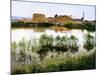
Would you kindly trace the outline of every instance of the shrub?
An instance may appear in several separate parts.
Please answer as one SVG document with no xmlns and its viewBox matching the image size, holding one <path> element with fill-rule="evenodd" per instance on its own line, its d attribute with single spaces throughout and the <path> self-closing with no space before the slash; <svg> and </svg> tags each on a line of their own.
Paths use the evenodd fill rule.
<svg viewBox="0 0 100 75">
<path fill-rule="evenodd" d="M 39 40 L 39 48 L 40 48 L 38 52 L 40 55 L 40 56 L 41 61 L 44 57 L 45 55 L 46 57 L 47 52 L 51 50 L 52 50 L 53 39 L 52 36 L 48 36 L 44 34 L 44 36 L 43 34 Z"/>
<path fill-rule="evenodd" d="M 56 37 L 54 43 L 55 41 L 55 45 L 53 46 L 54 50 L 58 52 L 58 53 L 61 52 L 66 52 L 68 49 L 66 45 L 67 37 L 63 36 L 63 37 L 58 36 Z"/>
<path fill-rule="evenodd" d="M 68 46 L 69 51 L 73 53 L 78 51 L 78 46 L 77 42 L 78 44 L 78 39 L 74 36 L 72 35 L 68 40 L 67 44 Z"/>
<path fill-rule="evenodd" d="M 86 51 L 89 51 L 95 47 L 95 38 L 88 33 L 88 34 L 85 35 L 85 37 L 84 48 L 88 50 Z"/>
</svg>

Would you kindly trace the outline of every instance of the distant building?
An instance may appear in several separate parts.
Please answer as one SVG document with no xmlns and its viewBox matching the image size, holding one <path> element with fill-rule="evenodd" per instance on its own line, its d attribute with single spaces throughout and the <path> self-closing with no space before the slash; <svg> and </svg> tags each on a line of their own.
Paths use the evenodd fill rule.
<svg viewBox="0 0 100 75">
<path fill-rule="evenodd" d="M 24 18 L 20 20 L 17 21 L 23 22 L 27 22 L 40 23 L 46 23 L 44 22 L 49 23 L 62 24 L 71 23 L 69 22 L 79 23 L 79 24 L 84 22 L 84 15 L 85 15 L 83 11 L 83 15 L 82 18 L 79 19 L 78 17 L 78 19 L 73 17 L 72 16 L 72 15 L 67 16 L 69 15 L 57 15 L 57 14 L 53 16 L 55 17 L 50 17 L 46 18 L 45 14 L 38 13 L 34 13 L 32 17 L 32 19 Z"/>
<path fill-rule="evenodd" d="M 35 13 L 34 15 L 33 13 L 33 19 L 32 17 L 33 22 L 39 23 L 43 22 L 47 22 L 47 20 L 44 14 Z"/>
<path fill-rule="evenodd" d="M 73 21 L 76 23 L 80 23 L 79 24 L 84 22 L 85 14 L 83 11 L 83 15 L 81 19 L 77 18 L 79 19 L 75 18 L 75 20 L 73 17 Z"/>
<path fill-rule="evenodd" d="M 73 22 L 76 23 L 81 24 L 83 21 L 82 17 L 81 19 L 74 18 L 76 19 L 73 19 Z"/>
<path fill-rule="evenodd" d="M 72 19 L 70 16 L 66 15 L 62 15 L 58 16 L 56 19 L 55 17 L 55 22 L 58 23 L 66 23 L 73 20 Z"/>
<path fill-rule="evenodd" d="M 23 18 L 23 19 L 18 20 L 18 22 L 23 22 L 25 23 L 30 22 L 34 22 L 32 20 L 27 18 Z"/>
<path fill-rule="evenodd" d="M 82 20 L 82 22 L 84 22 L 85 14 L 83 11 L 83 17 L 81 18 Z"/>
<path fill-rule="evenodd" d="M 55 18 L 52 17 L 48 17 L 47 20 L 47 22 L 51 23 L 55 23 Z"/>
</svg>

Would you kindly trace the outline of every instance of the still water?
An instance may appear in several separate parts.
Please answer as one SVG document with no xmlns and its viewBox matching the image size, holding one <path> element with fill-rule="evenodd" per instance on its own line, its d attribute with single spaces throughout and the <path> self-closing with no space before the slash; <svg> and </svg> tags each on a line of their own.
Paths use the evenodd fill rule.
<svg viewBox="0 0 100 75">
<path fill-rule="evenodd" d="M 39 39 L 41 35 L 45 34 L 49 36 L 49 35 L 54 37 L 58 36 L 58 35 L 62 37 L 63 36 L 71 37 L 69 36 L 73 35 L 79 39 L 79 41 L 83 41 L 83 39 L 84 35 L 88 33 L 88 31 L 85 30 L 81 31 L 83 30 L 78 30 L 74 29 L 69 31 L 66 31 L 62 32 L 64 31 L 60 32 L 59 31 L 57 32 L 53 31 L 55 30 L 50 30 L 48 29 L 43 32 L 37 32 L 33 30 L 35 29 L 12 29 L 11 34 L 12 32 L 11 36 L 12 34 L 12 42 L 16 41 L 17 43 L 20 39 L 21 41 L 23 37 L 25 39 L 27 40 L 32 39 L 34 38 Z M 95 32 L 89 32 L 91 35 L 95 36 Z"/>
<path fill-rule="evenodd" d="M 55 37 L 59 35 L 59 36 L 63 37 L 61 36 L 65 36 L 70 37 L 72 35 L 78 38 L 78 43 L 82 49 L 82 47 L 84 42 L 84 37 L 86 33 L 87 35 L 88 31 L 86 30 L 81 30 L 73 29 L 68 31 L 64 31 L 60 32 L 61 31 L 56 32 L 53 30 L 48 29 L 43 32 L 37 32 L 33 30 L 35 29 L 12 29 L 11 31 L 12 35 L 11 37 L 12 41 L 13 44 L 14 40 L 16 42 L 18 42 L 24 38 L 26 40 L 35 39 L 33 38 L 38 39 L 39 39 L 41 35 L 46 34 L 46 35 Z M 91 35 L 95 37 L 95 32 L 89 32 Z"/>
</svg>

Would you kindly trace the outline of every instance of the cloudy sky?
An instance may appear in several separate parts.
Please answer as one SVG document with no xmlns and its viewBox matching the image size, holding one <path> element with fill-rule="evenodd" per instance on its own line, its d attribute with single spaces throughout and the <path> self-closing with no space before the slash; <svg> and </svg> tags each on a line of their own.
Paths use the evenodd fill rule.
<svg viewBox="0 0 100 75">
<path fill-rule="evenodd" d="M 95 12 L 96 14 L 95 10 L 95 6 L 91 5 L 93 6 L 85 5 L 75 5 L 65 4 L 61 4 L 47 3 L 34 2 L 30 2 L 24 1 L 25 2 L 19 1 L 12 1 L 12 16 L 23 17 L 30 17 L 31 19 L 32 15 L 32 14 L 37 13 L 41 13 L 46 15 L 46 17 L 52 17 L 56 14 L 61 15 L 71 15 L 75 17 L 73 18 L 82 18 L 83 14 L 84 11 L 85 14 L 85 19 L 88 20 L 94 20 L 95 18 Z"/>
</svg>

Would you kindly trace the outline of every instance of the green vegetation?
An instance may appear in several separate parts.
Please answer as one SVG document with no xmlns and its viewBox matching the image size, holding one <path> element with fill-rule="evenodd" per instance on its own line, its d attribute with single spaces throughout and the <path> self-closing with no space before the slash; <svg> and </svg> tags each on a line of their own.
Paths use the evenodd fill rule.
<svg viewBox="0 0 100 75">
<path fill-rule="evenodd" d="M 90 31 L 95 31 L 96 29 L 96 24 L 91 22 L 86 22 L 88 21 L 85 22 L 81 24 L 71 22 L 67 24 L 63 25 L 66 27 L 70 29 L 80 29 L 85 30 L 83 29 Z"/>
<path fill-rule="evenodd" d="M 60 56 L 60 55 L 57 57 L 50 58 L 42 61 L 40 63 L 30 64 L 19 64 L 13 65 L 12 72 L 12 74 L 16 74 L 31 73 L 37 73 L 46 72 L 50 72 L 65 71 L 80 70 L 95 69 L 96 67 L 96 62 L 94 61 L 96 61 L 95 57 L 96 59 L 95 51 L 91 52 L 93 53 L 87 55 L 85 54 L 77 56 L 71 57 L 73 56 L 68 55 L 64 55 Z"/>
<path fill-rule="evenodd" d="M 74 36 L 73 35 L 68 38 L 67 36 L 61 36 L 63 37 L 58 36 L 54 38 L 53 36 L 48 36 L 44 34 L 38 39 L 39 40 L 35 39 L 27 40 L 23 39 L 18 42 L 13 42 L 11 46 L 11 53 L 12 59 L 11 57 L 12 64 L 12 68 L 11 73 L 14 74 L 33 73 L 48 72 L 65 71 L 80 70 L 95 69 L 96 67 L 96 61 L 95 48 L 95 44 L 94 37 L 89 34 L 88 33 L 85 37 L 85 41 L 84 46 L 87 50 L 87 52 L 86 53 L 76 54 L 79 50 L 79 47 L 77 43 L 78 43 L 78 39 Z M 89 41 L 92 40 L 92 42 Z"/>
<path fill-rule="evenodd" d="M 31 28 L 38 27 L 43 28 L 47 28 L 54 25 L 55 24 L 49 23 L 36 23 L 30 22 L 26 23 L 22 22 L 13 22 L 11 24 L 13 29 L 14 28 L 24 28 L 22 27 L 27 28 Z"/>
<path fill-rule="evenodd" d="M 43 27 L 43 29 L 48 28 L 52 28 L 56 26 L 57 27 L 64 27 L 65 30 L 65 28 L 72 29 L 80 29 L 85 30 L 83 29 L 90 31 L 95 31 L 96 29 L 96 24 L 94 22 L 90 22 L 86 21 L 87 22 L 81 23 L 70 22 L 63 24 L 59 24 L 61 23 L 55 24 L 57 23 L 53 24 L 55 23 L 40 23 L 26 22 L 27 23 L 23 22 L 12 22 L 11 24 L 12 28 L 38 28 L 42 29 Z"/>
<path fill-rule="evenodd" d="M 88 34 L 85 35 L 85 37 L 84 48 L 88 50 L 86 51 L 89 51 L 94 48 L 96 43 L 95 42 L 95 38 L 88 33 Z"/>
</svg>

